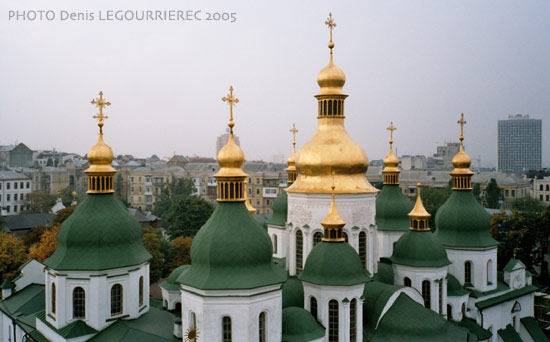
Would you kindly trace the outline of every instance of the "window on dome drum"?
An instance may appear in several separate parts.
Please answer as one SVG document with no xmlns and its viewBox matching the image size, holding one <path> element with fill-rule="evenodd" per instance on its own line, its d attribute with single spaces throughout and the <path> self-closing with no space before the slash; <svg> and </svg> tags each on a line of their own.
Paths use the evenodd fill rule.
<svg viewBox="0 0 550 342">
<path fill-rule="evenodd" d="M 343 231 L 343 236 L 346 243 L 348 243 L 348 234 L 344 232 Z"/>
<path fill-rule="evenodd" d="M 431 308 L 431 300 L 430 285 L 430 281 L 428 280 L 424 280 L 422 283 L 422 296 L 424 300 L 425 307 L 427 308 Z"/>
<path fill-rule="evenodd" d="M 266 314 L 265 312 L 261 312 L 259 316 L 259 342 L 266 342 Z"/>
<path fill-rule="evenodd" d="M 360 232 L 359 237 L 359 253 L 360 259 L 362 263 L 364 268 L 366 268 L 366 257 L 367 253 L 366 248 L 367 245 L 366 240 L 366 233 L 364 232 Z"/>
<path fill-rule="evenodd" d="M 317 301 L 315 297 L 311 297 L 310 302 L 310 312 L 313 317 L 317 320 Z"/>
<path fill-rule="evenodd" d="M 464 282 L 467 283 L 472 283 L 472 276 L 471 278 L 472 272 L 472 265 L 471 261 L 466 261 L 464 265 Z"/>
<path fill-rule="evenodd" d="M 313 239 L 313 246 L 314 246 L 320 242 L 322 241 L 322 237 L 323 237 L 321 232 L 316 232 L 315 234 L 314 232 Z"/>
<path fill-rule="evenodd" d="M 357 342 L 356 333 L 356 329 L 357 321 L 356 323 L 357 317 L 357 301 L 356 299 L 352 299 L 350 303 L 350 342 Z"/>
<path fill-rule="evenodd" d="M 51 285 L 51 313 L 54 314 L 56 313 L 56 287 L 55 283 L 52 282 Z"/>
<path fill-rule="evenodd" d="M 143 276 L 141 276 L 139 280 L 139 305 L 140 307 L 143 306 L 143 299 L 144 295 L 143 293 L 144 291 Z"/>
<path fill-rule="evenodd" d="M 449 304 L 447 304 L 447 318 L 448 320 L 452 320 L 452 306 Z"/>
<path fill-rule="evenodd" d="M 466 318 L 465 317 L 466 310 L 466 306 L 465 303 L 462 303 L 461 311 L 462 315 L 462 319 Z"/>
<path fill-rule="evenodd" d="M 111 316 L 115 316 L 121 314 L 122 314 L 123 310 L 123 290 L 121 285 L 120 284 L 116 284 L 112 286 L 111 291 Z"/>
<path fill-rule="evenodd" d="M 273 253 L 277 253 L 277 235 L 275 234 L 272 235 L 273 241 Z"/>
<path fill-rule="evenodd" d="M 328 321 L 329 329 L 328 337 L 329 337 L 328 341 L 331 342 L 338 342 L 339 340 L 339 310 L 338 303 L 336 300 L 333 300 L 329 301 L 329 317 Z"/>
<path fill-rule="evenodd" d="M 438 310 L 439 308 L 438 312 L 441 314 L 443 314 L 442 304 L 443 300 L 443 290 L 444 278 L 440 279 L 438 286 Z"/>
<path fill-rule="evenodd" d="M 191 312 L 190 317 L 191 315 L 191 318 L 189 324 L 189 328 L 195 328 L 196 326 L 196 316 L 194 312 Z"/>
<path fill-rule="evenodd" d="M 411 279 L 407 277 L 405 277 L 404 280 L 404 286 L 411 287 L 412 285 Z"/>
<path fill-rule="evenodd" d="M 222 341 L 225 342 L 231 342 L 232 340 L 231 322 L 231 318 L 227 316 L 224 316 L 222 320 Z"/>
<path fill-rule="evenodd" d="M 487 285 L 490 285 L 494 283 L 493 278 L 493 274 L 492 270 L 493 266 L 493 261 L 491 260 L 490 259 L 487 263 Z"/>
<path fill-rule="evenodd" d="M 76 287 L 73 291 L 73 318 L 76 319 L 84 319 L 85 317 L 85 293 L 84 289 L 80 287 Z"/>
<path fill-rule="evenodd" d="M 297 271 L 301 271 L 303 267 L 303 236 L 301 231 L 297 229 L 296 234 L 296 269 Z"/>
</svg>

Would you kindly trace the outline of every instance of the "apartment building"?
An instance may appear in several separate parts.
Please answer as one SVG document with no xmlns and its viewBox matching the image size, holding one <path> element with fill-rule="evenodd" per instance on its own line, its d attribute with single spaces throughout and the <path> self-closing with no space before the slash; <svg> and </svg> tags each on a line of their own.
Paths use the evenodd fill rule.
<svg viewBox="0 0 550 342">
<path fill-rule="evenodd" d="M 0 207 L 2 216 L 15 215 L 27 209 L 26 200 L 28 195 L 32 190 L 32 180 L 23 173 L 11 171 L 0 171 Z"/>
</svg>

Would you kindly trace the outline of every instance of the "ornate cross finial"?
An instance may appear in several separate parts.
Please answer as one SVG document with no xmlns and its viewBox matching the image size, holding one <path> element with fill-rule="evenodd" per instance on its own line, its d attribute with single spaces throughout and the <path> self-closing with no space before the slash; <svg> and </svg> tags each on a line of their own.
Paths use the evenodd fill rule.
<svg viewBox="0 0 550 342">
<path fill-rule="evenodd" d="M 233 105 L 239 103 L 239 99 L 233 96 L 233 88 L 231 85 L 229 89 L 230 90 L 229 94 L 225 97 L 222 98 L 222 101 L 226 102 L 229 104 L 230 108 L 230 120 L 228 124 L 230 128 L 230 132 L 232 135 L 233 131 L 234 124 L 233 117 Z"/>
<path fill-rule="evenodd" d="M 104 119 L 108 119 L 108 116 L 104 115 L 103 112 L 103 108 L 106 106 L 110 106 L 111 104 L 110 102 L 106 102 L 104 98 L 103 99 L 103 94 L 101 90 L 99 93 L 99 98 L 95 99 L 94 99 L 89 103 L 96 105 L 99 109 L 99 113 L 93 116 L 94 119 L 98 119 L 98 125 L 100 128 L 100 134 L 102 134 L 102 128 L 104 124 Z"/>
<path fill-rule="evenodd" d="M 390 145 L 390 149 L 393 142 L 393 130 L 394 132 L 397 128 L 393 125 L 393 122 L 390 122 L 390 126 L 386 128 L 389 132 L 390 130 L 390 139 L 389 141 Z"/>
<path fill-rule="evenodd" d="M 297 132 L 300 132 L 296 129 L 295 124 L 294 122 L 293 125 L 292 129 L 290 129 L 290 133 L 291 131 L 293 134 L 293 147 L 295 151 L 295 149 L 296 142 L 295 137 Z"/>
<path fill-rule="evenodd" d="M 332 13 L 329 13 L 329 16 L 325 22 L 325 24 L 329 27 L 330 35 L 330 40 L 328 46 L 330 49 L 331 54 L 332 54 L 332 50 L 334 46 L 334 44 L 332 40 L 332 34 L 333 28 L 337 27 L 336 26 L 336 24 L 334 21 L 332 17 Z"/>
<path fill-rule="evenodd" d="M 463 126 L 467 123 L 464 119 L 464 115 L 465 114 L 461 113 L 461 119 L 456 122 L 460 125 L 461 129 L 461 131 L 459 139 L 462 145 L 463 138 L 464 140 L 463 131 Z"/>
</svg>

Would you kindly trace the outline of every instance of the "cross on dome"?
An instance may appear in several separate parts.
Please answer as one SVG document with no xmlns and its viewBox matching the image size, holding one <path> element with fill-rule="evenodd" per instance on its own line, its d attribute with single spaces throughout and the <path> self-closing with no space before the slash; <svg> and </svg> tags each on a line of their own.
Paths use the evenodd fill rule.
<svg viewBox="0 0 550 342">
<path fill-rule="evenodd" d="M 99 93 L 99 98 L 95 99 L 94 99 L 89 103 L 96 105 L 97 108 L 99 108 L 99 113 L 93 116 L 94 119 L 98 119 L 98 125 L 100 128 L 100 132 L 102 135 L 102 128 L 104 124 L 104 119 L 110 118 L 109 117 L 103 114 L 103 111 L 104 107 L 109 106 L 112 104 L 103 98 L 103 93 L 101 90 Z"/>
<path fill-rule="evenodd" d="M 230 128 L 230 133 L 233 134 L 234 121 L 233 120 L 233 105 L 239 103 L 239 99 L 233 96 L 233 88 L 231 85 L 229 89 L 230 90 L 229 94 L 227 96 L 222 98 L 222 101 L 226 102 L 229 104 L 230 108 L 230 120 L 228 124 Z"/>
</svg>

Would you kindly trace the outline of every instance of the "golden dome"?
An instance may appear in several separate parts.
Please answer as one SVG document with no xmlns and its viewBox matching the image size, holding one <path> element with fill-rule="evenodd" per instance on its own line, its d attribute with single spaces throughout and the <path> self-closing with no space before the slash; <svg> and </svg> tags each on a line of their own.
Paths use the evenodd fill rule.
<svg viewBox="0 0 550 342">
<path fill-rule="evenodd" d="M 339 94 L 343 95 L 343 87 L 345 83 L 346 79 L 345 75 L 342 69 L 336 66 L 333 61 L 332 52 L 331 52 L 329 64 L 318 73 L 317 82 L 321 89 L 320 93 L 317 95 L 328 95 Z"/>
<path fill-rule="evenodd" d="M 219 152 L 217 158 L 220 168 L 219 172 L 214 176 L 219 177 L 219 176 L 226 177 L 235 177 L 246 176 L 242 169 L 245 159 L 244 154 L 241 148 L 237 146 L 234 140 L 233 132 L 231 132 L 227 143 Z"/>
<path fill-rule="evenodd" d="M 399 163 L 399 161 L 397 157 L 393 152 L 391 149 L 388 154 L 384 159 L 383 162 L 384 162 L 385 170 L 392 169 L 397 169 L 397 167 Z"/>
<path fill-rule="evenodd" d="M 469 156 L 464 151 L 463 146 L 461 141 L 459 152 L 453 157 L 452 162 L 454 168 L 457 169 L 469 169 L 471 165 L 471 160 Z"/>
<path fill-rule="evenodd" d="M 103 172 L 116 171 L 111 165 L 114 158 L 113 150 L 103 142 L 103 135 L 101 132 L 98 137 L 98 142 L 88 151 L 87 157 L 90 167 L 87 171 L 99 172 Z"/>
<path fill-rule="evenodd" d="M 408 215 L 409 217 L 414 218 L 428 218 L 432 215 L 427 212 L 427 211 L 423 205 L 423 203 L 421 197 L 421 183 L 417 183 L 418 194 L 415 205 L 413 209 Z"/>
<path fill-rule="evenodd" d="M 332 190 L 332 192 L 331 205 L 328 213 L 321 223 L 323 226 L 338 227 L 343 227 L 346 223 L 340 216 L 336 207 L 335 200 L 334 191 L 335 187 L 333 185 Z"/>
<path fill-rule="evenodd" d="M 287 162 L 289 170 L 291 168 L 297 169 L 295 167 L 296 160 L 296 157 L 297 155 L 295 150 L 293 150 L 293 151 L 289 157 L 288 156 Z"/>
</svg>

